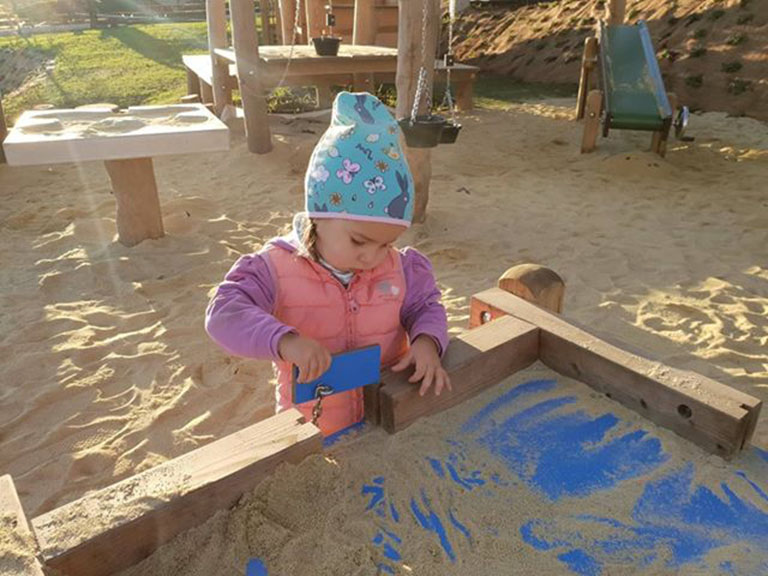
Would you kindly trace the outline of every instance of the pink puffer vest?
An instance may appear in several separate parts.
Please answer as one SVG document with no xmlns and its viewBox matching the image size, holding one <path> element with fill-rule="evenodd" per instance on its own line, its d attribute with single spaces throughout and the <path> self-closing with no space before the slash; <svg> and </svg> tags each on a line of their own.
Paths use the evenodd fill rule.
<svg viewBox="0 0 768 576">
<path fill-rule="evenodd" d="M 347 289 L 323 266 L 278 246 L 273 246 L 266 251 L 276 286 L 274 316 L 284 323 L 297 329 L 301 336 L 315 339 L 327 347 L 332 354 L 356 348 L 377 344 L 381 347 L 383 366 L 393 365 L 407 350 L 407 334 L 400 321 L 400 313 L 404 300 L 406 286 L 399 253 L 392 248 L 383 263 L 374 269 L 356 274 Z M 318 424 L 323 434 L 327 436 L 358 422 L 363 418 L 363 390 L 357 389 L 331 396 L 323 399 L 323 412 Z M 278 382 L 277 391 L 277 412 L 293 407 L 291 366 L 288 362 L 276 362 Z M 309 422 L 314 402 L 296 405 Z"/>
</svg>

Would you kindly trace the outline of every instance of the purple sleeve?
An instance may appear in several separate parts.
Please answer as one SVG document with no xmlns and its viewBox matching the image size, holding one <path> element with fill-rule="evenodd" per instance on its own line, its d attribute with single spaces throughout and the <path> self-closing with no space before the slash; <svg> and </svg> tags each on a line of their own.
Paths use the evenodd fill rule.
<svg viewBox="0 0 768 576">
<path fill-rule="evenodd" d="M 448 345 L 447 318 L 445 309 L 441 303 L 441 293 L 436 284 L 431 264 L 425 255 L 412 248 L 406 248 L 401 253 L 403 269 L 406 283 L 406 294 L 401 313 L 401 322 L 406 329 L 412 342 L 418 335 L 427 335 L 433 338 L 438 345 L 440 356 L 444 354 Z"/>
<path fill-rule="evenodd" d="M 275 287 L 273 278 L 265 255 L 255 254 L 241 257 L 226 275 L 224 280 L 218 287 L 206 311 L 205 328 L 211 338 L 230 354 L 246 357 L 279 359 L 277 348 L 278 341 L 285 334 L 295 330 L 276 319 L 272 314 L 275 302 Z"/>
</svg>

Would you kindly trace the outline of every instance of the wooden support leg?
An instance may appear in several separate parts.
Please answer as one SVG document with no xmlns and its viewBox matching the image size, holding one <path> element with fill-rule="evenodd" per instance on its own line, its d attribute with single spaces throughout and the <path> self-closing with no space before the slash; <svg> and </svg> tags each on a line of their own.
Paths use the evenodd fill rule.
<svg viewBox="0 0 768 576">
<path fill-rule="evenodd" d="M 459 112 L 464 112 L 471 111 L 473 107 L 474 78 L 471 79 L 459 81 L 455 83 L 456 91 L 456 106 Z"/>
<path fill-rule="evenodd" d="M 43 568 L 37 557 L 37 542 L 25 515 L 12 479 L 10 475 L 0 476 L 0 518 L 2 522 L 0 526 L 0 539 L 3 544 L 0 554 L 0 569 L 2 573 L 17 576 L 44 576 Z"/>
<path fill-rule="evenodd" d="M 261 82 L 258 66 L 259 60 L 258 41 L 253 16 L 254 9 L 253 0 L 230 2 L 232 32 L 234 49 L 237 55 L 237 73 L 240 92 L 245 118 L 245 130 L 249 152 L 264 154 L 272 151 L 272 144 L 267 112 L 267 101 Z"/>
<path fill-rule="evenodd" d="M 598 90 L 591 90 L 587 96 L 586 109 L 586 113 L 581 150 L 582 153 L 592 152 L 596 147 L 596 143 L 600 127 L 600 120 L 603 96 L 602 91 Z"/>
<path fill-rule="evenodd" d="M 226 0 L 206 0 L 206 12 L 209 50 L 211 61 L 212 71 L 210 99 L 208 99 L 209 94 L 205 89 L 202 91 L 204 103 L 213 103 L 215 114 L 220 116 L 225 107 L 232 104 L 231 90 L 229 86 L 229 65 L 214 54 L 216 49 L 228 47 L 226 7 Z"/>
<path fill-rule="evenodd" d="M 117 214 L 116 218 L 119 241 L 126 246 L 133 246 L 146 239 L 156 239 L 164 236 L 164 230 L 156 183 L 151 158 L 137 158 L 137 159 L 105 161 L 105 166 L 110 178 L 117 205 Z"/>
<path fill-rule="evenodd" d="M 6 160 L 2 144 L 7 135 L 7 127 L 4 115 L 2 104 L 2 100 L 0 98 L 0 163 L 5 163 Z"/>
<path fill-rule="evenodd" d="M 326 83 L 317 83 L 316 87 L 318 102 L 318 108 L 323 109 L 327 109 L 332 107 L 333 100 L 331 88 L 330 84 Z"/>
<path fill-rule="evenodd" d="M 200 82 L 198 77 L 191 69 L 187 68 L 186 70 L 187 82 L 187 95 L 195 94 L 200 95 Z"/>
<path fill-rule="evenodd" d="M 584 118 L 587 96 L 592 89 L 594 82 L 594 73 L 597 61 L 598 45 L 598 38 L 590 37 L 585 39 L 585 45 L 583 58 L 581 68 L 581 73 L 577 100 L 576 119 L 580 120 Z"/>
<path fill-rule="evenodd" d="M 415 191 L 414 200 L 413 223 L 423 223 L 426 219 L 426 211 L 429 199 L 430 190 L 429 186 L 431 178 L 432 169 L 431 160 L 431 150 L 426 148 L 407 148 L 407 154 L 408 162 L 411 167 Z"/>
<path fill-rule="evenodd" d="M 214 100 L 213 90 L 211 86 L 203 81 L 201 79 L 199 84 L 200 90 L 201 100 L 203 104 L 213 104 Z"/>
</svg>

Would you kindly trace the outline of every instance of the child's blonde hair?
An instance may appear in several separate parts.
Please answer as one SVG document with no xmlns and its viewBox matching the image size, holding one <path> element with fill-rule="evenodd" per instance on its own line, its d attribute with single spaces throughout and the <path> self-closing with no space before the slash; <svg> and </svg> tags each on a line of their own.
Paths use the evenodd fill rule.
<svg viewBox="0 0 768 576">
<path fill-rule="evenodd" d="M 316 262 L 320 261 L 317 245 L 318 236 L 316 222 L 308 217 L 302 233 L 300 255 L 308 258 Z"/>
</svg>

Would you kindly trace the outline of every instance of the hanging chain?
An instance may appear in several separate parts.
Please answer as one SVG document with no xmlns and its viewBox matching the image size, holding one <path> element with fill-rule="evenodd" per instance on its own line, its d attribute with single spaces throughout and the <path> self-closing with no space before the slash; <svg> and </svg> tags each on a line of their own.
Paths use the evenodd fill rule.
<svg viewBox="0 0 768 576">
<path fill-rule="evenodd" d="M 311 421 L 313 425 L 317 425 L 318 421 L 322 414 L 322 402 L 325 396 L 332 394 L 333 390 L 329 385 L 319 384 L 315 390 L 315 396 L 316 400 L 312 410 L 312 419 Z"/>
<path fill-rule="evenodd" d="M 300 19 L 300 14 L 301 0 L 295 0 L 295 10 L 291 41 L 290 49 L 287 62 L 280 80 L 272 91 L 272 93 L 283 86 L 291 64 L 294 52 Z"/>
<path fill-rule="evenodd" d="M 427 33 L 428 3 L 432 0 L 424 0 L 422 8 L 421 54 L 421 64 L 417 84 L 416 92 L 411 112 L 410 124 L 413 124 L 418 113 L 419 106 L 427 84 L 426 55 L 426 37 Z M 431 98 L 427 93 L 427 115 L 431 110 Z"/>
<path fill-rule="evenodd" d="M 452 49 L 453 43 L 455 12 L 454 14 L 455 4 L 452 6 L 449 5 L 449 18 L 448 41 L 448 47 L 447 54 L 448 58 L 445 59 L 446 67 L 446 89 L 444 103 L 447 103 L 451 117 L 452 123 L 456 123 L 454 104 L 451 91 L 451 72 L 453 65 L 453 53 Z M 448 65 L 448 60 L 450 60 L 450 65 Z"/>
</svg>

